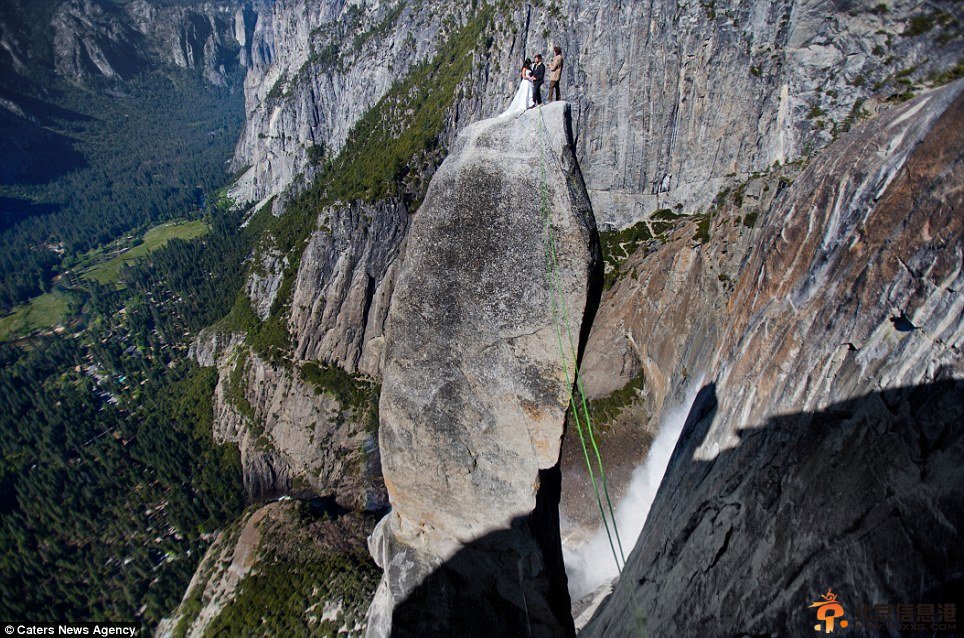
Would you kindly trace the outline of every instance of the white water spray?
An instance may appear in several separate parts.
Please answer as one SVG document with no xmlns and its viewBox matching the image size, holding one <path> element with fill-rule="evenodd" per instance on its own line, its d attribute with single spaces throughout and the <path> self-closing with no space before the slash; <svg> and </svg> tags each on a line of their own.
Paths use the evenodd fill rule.
<svg viewBox="0 0 964 638">
<path fill-rule="evenodd" d="M 701 376 L 688 385 L 683 403 L 670 409 L 661 420 L 657 434 L 643 463 L 635 469 L 625 496 L 616 505 L 615 515 L 624 551 L 627 557 L 635 545 L 646 519 L 688 414 L 702 383 Z M 563 551 L 570 595 L 573 601 L 578 600 L 616 578 L 619 574 L 605 530 L 601 525 L 591 538 L 582 545 L 572 549 L 564 546 Z"/>
</svg>

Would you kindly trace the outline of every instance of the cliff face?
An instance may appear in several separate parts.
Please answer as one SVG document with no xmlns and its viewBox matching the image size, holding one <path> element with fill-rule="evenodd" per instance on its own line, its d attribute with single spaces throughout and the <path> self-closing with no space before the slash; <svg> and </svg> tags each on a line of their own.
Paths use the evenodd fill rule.
<svg viewBox="0 0 964 638">
<path fill-rule="evenodd" d="M 54 51 L 56 72 L 67 78 L 76 82 L 93 75 L 115 78 L 133 74 L 143 61 L 141 35 L 124 18 L 123 12 L 110 5 L 104 5 L 88 0 L 74 0 L 64 4 L 54 16 L 51 25 L 54 30 Z"/>
<path fill-rule="evenodd" d="M 894 74 L 911 69 L 904 77 L 919 78 L 955 63 L 962 52 L 960 42 L 939 44 L 936 30 L 912 38 L 907 18 L 921 10 L 915 2 L 890 2 L 884 12 L 869 5 L 790 0 L 778 2 L 630 3 L 617 7 L 606 1 L 565 3 L 558 21 L 549 20 L 549 32 L 569 53 L 570 69 L 566 76 L 568 95 L 578 103 L 579 153 L 599 223 L 623 227 L 661 208 L 705 209 L 721 188 L 746 179 L 752 172 L 797 159 L 828 143 L 874 92 L 883 98 L 905 90 Z M 956 8 L 948 4 L 933 7 L 953 14 Z M 959 26 L 949 25 L 945 33 L 958 33 Z"/>
<path fill-rule="evenodd" d="M 464 20 L 468 9 L 441 2 L 349 3 L 340 0 L 306 3 L 295 0 L 279 0 L 262 13 L 251 39 L 251 68 L 245 80 L 247 123 L 236 150 L 235 166 L 249 168 L 232 193 L 240 201 L 257 201 L 279 193 L 293 183 L 302 188 L 321 166 L 308 157 L 313 151 L 332 159 L 341 149 L 353 124 L 382 96 L 418 62 L 431 58 L 442 39 Z"/>
<path fill-rule="evenodd" d="M 673 6 L 634 4 L 616 11 L 606 2 L 561 5 L 551 10 L 504 5 L 493 15 L 468 64 L 444 72 L 459 79 L 434 156 L 425 161 L 415 157 L 405 171 L 426 181 L 457 133 L 467 124 L 501 111 L 514 89 L 517 60 L 559 39 L 568 57 L 563 83 L 579 133 L 574 142 L 596 213 L 603 224 L 623 225 L 649 218 L 658 207 L 681 215 L 709 210 L 716 195 L 818 147 L 874 111 L 892 93 L 903 92 L 933 70 L 945 70 L 960 53 L 962 38 L 949 37 L 956 27 L 937 8 L 925 11 L 931 28 L 919 33 L 908 25 L 917 5 L 897 3 L 885 12 L 851 9 L 831 15 L 807 3 Z M 409 116 L 380 101 L 393 84 L 433 59 L 442 40 L 454 35 L 467 18 L 468 8 L 453 10 L 449 3 L 313 4 L 281 1 L 261 11 L 247 44 L 251 65 L 246 81 L 247 125 L 236 150 L 235 165 L 250 167 L 232 192 L 239 200 L 260 200 L 289 188 L 272 202 L 276 213 L 283 214 L 291 198 L 344 149 L 349 131 L 374 105 L 384 129 L 402 131 Z M 372 202 L 345 201 L 319 207 L 318 227 L 300 254 L 280 255 L 251 275 L 247 290 L 258 315 L 265 318 L 281 285 L 283 260 L 299 265 L 286 322 L 293 341 L 292 358 L 335 364 L 350 372 L 379 376 L 384 352 L 383 326 L 395 282 L 395 261 L 407 232 L 407 217 L 419 197 L 391 196 Z M 641 368 L 630 359 L 627 369 L 586 378 L 594 389 L 618 390 Z M 427 74 L 418 80 L 423 87 L 441 83 L 443 78 Z M 659 420 L 659 405 L 650 405 L 650 418 Z M 659 189 L 651 183 L 658 172 Z"/>
<path fill-rule="evenodd" d="M 57 9 L 52 18 L 54 67 L 58 74 L 75 83 L 83 83 L 93 77 L 122 78 L 163 65 L 202 70 L 206 80 L 214 84 L 224 84 L 226 76 L 244 64 L 248 55 L 247 43 L 254 23 L 255 13 L 250 7 L 224 2 L 197 3 L 191 6 L 166 6 L 153 4 L 148 0 L 137 0 L 122 6 L 98 0 L 67 0 Z"/>
<path fill-rule="evenodd" d="M 369 404 L 377 398 L 378 390 L 374 383 L 356 380 L 343 372 L 308 363 L 287 366 L 264 360 L 237 335 L 229 336 L 210 331 L 195 344 L 192 354 L 202 365 L 217 366 L 221 371 L 214 398 L 215 421 L 214 434 L 215 441 L 236 443 L 240 447 L 244 483 L 249 501 L 255 501 L 291 493 L 303 495 L 318 494 L 332 497 L 343 506 L 360 511 L 381 509 L 386 504 L 379 466 L 379 456 L 374 436 L 376 415 Z"/>
<path fill-rule="evenodd" d="M 298 359 L 330 361 L 350 372 L 360 372 L 377 377 L 381 372 L 384 347 L 384 327 L 394 286 L 397 261 L 408 226 L 409 211 L 402 201 L 392 198 L 373 204 L 357 203 L 330 207 L 319 214 L 320 228 L 311 237 L 306 246 L 295 283 L 290 324 L 296 339 L 294 351 Z"/>
<path fill-rule="evenodd" d="M 578 134 L 573 142 L 600 222 L 620 226 L 647 218 L 658 208 L 684 214 L 709 210 L 716 195 L 726 188 L 735 190 L 759 173 L 772 174 L 772 166 L 813 151 L 934 70 L 944 70 L 957 59 L 963 42 L 937 8 L 926 11 L 931 27 L 920 34 L 908 26 L 917 5 L 897 2 L 886 12 L 852 9 L 831 14 L 807 3 L 673 6 L 632 4 L 615 12 L 607 2 L 561 5 L 552 11 L 505 6 L 494 14 L 468 65 L 445 71 L 460 82 L 437 143 L 440 152 L 427 161 L 414 160 L 406 170 L 426 180 L 462 127 L 501 110 L 516 86 L 515 69 L 519 59 L 558 40 L 566 50 L 565 95 L 572 103 Z M 380 102 L 393 84 L 434 58 L 440 43 L 464 24 L 469 10 L 438 2 L 361 4 L 280 2 L 261 8 L 245 46 L 251 66 L 245 82 L 247 123 L 236 152 L 236 167 L 250 167 L 232 192 L 240 200 L 261 200 L 278 193 L 272 208 L 283 215 L 290 199 L 343 150 L 350 129 L 376 104 L 386 129 L 402 130 L 407 116 Z M 388 197 L 376 202 L 338 202 L 318 209 L 318 227 L 300 254 L 276 255 L 250 275 L 248 294 L 259 317 L 266 318 L 281 284 L 285 263 L 299 263 L 290 308 L 285 318 L 295 361 L 318 361 L 378 378 L 384 359 L 384 327 L 413 198 Z M 622 353 L 586 361 L 592 368 L 628 364 L 621 371 L 586 376 L 595 395 L 601 396 L 626 384 L 642 368 Z M 642 454 L 629 452 L 616 473 L 616 490 Z M 646 406 L 645 420 L 657 423 L 663 398 Z M 624 450 L 643 449 L 646 445 L 621 445 L 618 434 L 612 444 Z M 441 78 L 427 75 L 418 81 L 423 85 L 440 84 Z M 765 198 L 775 194 L 781 183 L 775 177 Z M 740 251 L 732 250 L 722 257 L 731 261 Z M 710 289 L 726 287 L 720 281 L 707 284 Z M 753 241 L 747 229 L 741 242 Z M 624 306 L 615 313 L 638 311 Z"/>
<path fill-rule="evenodd" d="M 69 82 L 83 87 L 98 79 L 126 80 L 139 73 L 157 71 L 166 67 L 201 70 L 204 78 L 212 84 L 224 85 L 230 75 L 247 66 L 251 58 L 251 38 L 264 0 L 237 2 L 227 0 L 176 4 L 146 0 L 119 3 L 108 0 L 44 0 L 40 2 L 9 0 L 0 10 L 0 79 L 12 73 L 21 75 L 27 80 L 37 80 L 36 73 L 54 72 Z"/>
<path fill-rule="evenodd" d="M 458 79 L 445 91 L 452 94 L 451 101 L 435 93 L 426 101 L 444 114 L 431 149 L 405 161 L 388 179 L 399 179 L 387 193 L 376 197 L 362 196 L 312 199 L 312 207 L 306 211 L 310 233 L 292 252 L 283 254 L 274 250 L 269 242 L 259 250 L 248 276 L 245 294 L 258 318 L 265 321 L 277 305 L 275 318 L 290 336 L 290 350 L 284 354 L 296 367 L 318 364 L 370 380 L 380 379 L 385 349 L 384 329 L 411 214 L 415 211 L 426 185 L 458 130 L 473 117 L 471 110 L 462 110 L 469 99 L 462 88 L 469 82 Z M 345 467 L 314 468 L 314 474 L 303 473 L 308 466 L 300 462 L 278 462 L 279 458 L 305 455 L 293 448 L 283 452 L 272 445 L 261 445 L 245 467 L 251 486 L 264 486 L 271 495 L 292 481 L 306 483 L 325 493 L 334 488 L 319 481 L 319 475 L 336 477 Z M 410 122 L 411 112 L 404 104 L 410 92 L 426 90 L 427 84 L 393 91 L 369 114 L 379 129 L 386 128 L 396 136 L 422 135 L 423 121 Z M 289 408 L 305 401 L 313 404 L 312 413 L 326 413 L 322 395 L 298 394 L 290 400 L 284 398 L 294 385 L 275 390 L 245 389 L 255 412 L 268 414 L 268 406 L 259 404 L 253 397 L 275 397 L 270 413 L 274 418 L 294 424 L 306 433 L 315 427 Z M 298 189 L 294 184 L 289 192 L 270 201 L 271 209 L 280 216 L 280 226 L 298 200 Z M 338 440 L 352 440 L 356 433 L 351 419 L 328 420 L 323 429 Z M 437 39 L 453 40 L 463 36 L 463 25 L 453 22 L 431 40 L 433 48 L 442 45 Z M 195 351 L 206 366 L 216 362 L 204 354 L 211 350 L 205 341 L 226 339 L 214 330 L 199 341 Z M 218 410 L 221 431 L 234 432 L 234 409 Z M 222 386 L 232 374 L 231 358 L 224 358 L 219 366 Z M 332 153 L 326 151 L 315 166 L 303 165 L 308 172 L 332 165 Z M 267 51 L 264 32 L 252 41 L 252 51 Z M 486 73 L 486 65 L 469 65 L 467 79 Z M 279 370 L 262 378 L 266 384 L 287 374 Z M 390 18 L 376 12 L 357 24 Z M 277 103 L 280 113 L 291 104 L 287 97 Z M 364 112 L 357 103 L 350 111 L 356 119 Z M 276 19 L 297 19 L 289 14 L 279 14 Z M 294 46 L 296 40 L 286 39 L 284 46 Z M 252 69 L 247 84 L 259 73 Z M 386 145 L 397 143 L 389 136 Z M 305 69 L 314 69 L 314 60 Z M 366 172 L 379 170 L 370 166 Z"/>
<path fill-rule="evenodd" d="M 358 635 L 364 628 L 364 616 L 371 593 L 377 582 L 377 570 L 365 551 L 365 538 L 373 522 L 368 518 L 349 515 L 334 510 L 324 501 L 315 499 L 307 501 L 284 500 L 249 509 L 239 520 L 218 534 L 198 568 L 178 609 L 158 628 L 157 635 L 195 638 L 215 634 L 242 635 L 254 628 L 248 619 L 256 617 L 258 630 L 266 635 L 308 635 L 313 633 Z"/>
<path fill-rule="evenodd" d="M 219 367 L 219 381 L 215 398 L 215 435 L 219 440 L 237 442 L 241 448 L 245 484 L 250 500 L 273 497 L 293 491 L 333 495 L 346 506 L 377 510 L 385 504 L 376 438 L 378 387 L 384 356 L 384 329 L 409 216 L 405 203 L 395 197 L 373 203 L 355 202 L 328 205 L 320 211 L 300 257 L 268 248 L 261 251 L 247 279 L 244 293 L 259 320 L 268 320 L 287 275 L 290 279 L 290 298 L 281 314 L 292 350 L 283 361 L 269 361 L 255 353 L 241 334 L 223 334 L 218 327 L 205 333 L 196 341 L 192 354 L 201 365 Z M 291 259 L 299 259 L 294 274 L 285 274 Z"/>
<path fill-rule="evenodd" d="M 800 165 L 787 165 L 756 175 L 734 189 L 720 192 L 709 212 L 694 219 L 664 209 L 659 219 L 639 226 L 630 234 L 604 233 L 614 285 L 602 295 L 581 366 L 585 390 L 596 403 L 591 404 L 611 495 L 619 501 L 626 497 L 637 469 L 643 464 L 662 425 L 677 428 L 679 407 L 695 392 L 721 337 L 733 288 L 762 232 L 762 220 L 783 197 L 802 169 Z M 577 586 L 574 596 L 584 594 L 606 581 L 604 574 L 611 573 L 612 560 L 603 561 L 605 569 L 600 572 L 598 556 L 585 554 L 583 544 L 593 536 L 601 522 L 579 441 L 571 431 L 567 433 L 563 455 L 563 536 L 575 558 L 568 563 Z M 635 535 L 645 518 L 645 510 L 638 515 L 626 512 L 636 522 L 628 533 Z M 578 573 L 599 575 L 584 582 Z M 614 266 L 613 256 L 624 257 Z M 627 511 L 640 508 L 627 504 Z M 675 438 L 667 443 L 670 450 Z"/>
<path fill-rule="evenodd" d="M 487 50 L 478 52 L 477 69 L 465 68 L 466 96 L 459 107 L 467 123 L 498 112 L 516 87 L 516 70 L 521 59 L 559 44 L 565 51 L 564 96 L 573 103 L 578 133 L 576 147 L 599 223 L 623 228 L 661 208 L 680 206 L 688 213 L 707 208 L 718 191 L 774 164 L 792 161 L 828 143 L 852 124 L 862 109 L 872 113 L 879 100 L 907 92 L 914 83 L 956 64 L 963 48 L 953 2 L 938 2 L 923 8 L 911 1 L 889 3 L 885 10 L 876 7 L 808 1 L 683 3 L 661 2 L 614 5 L 604 0 L 567 1 L 544 8 L 504 5 Z M 283 0 L 260 22 L 253 36 L 254 64 L 246 85 L 248 124 L 236 151 L 235 165 L 252 167 L 235 192 L 240 200 L 260 200 L 313 173 L 307 150 L 315 145 L 333 157 L 341 148 L 353 123 L 416 63 L 431 58 L 439 41 L 465 18 L 466 9 L 439 2 L 352 5 L 329 1 L 311 7 Z"/>
<path fill-rule="evenodd" d="M 939 602 L 960 595 L 953 566 L 960 564 L 962 508 L 948 486 L 958 484 L 964 447 L 955 427 L 961 417 L 961 262 L 963 251 L 960 211 L 964 166 L 960 148 L 964 82 L 911 100 L 844 137 L 813 162 L 766 216 L 719 318 L 707 327 L 691 320 L 687 344 L 704 345 L 676 355 L 669 378 L 681 379 L 680 365 L 704 365 L 706 384 L 696 399 L 645 526 L 616 591 L 584 631 L 589 636 L 635 635 L 634 615 L 642 614 L 648 633 L 766 633 L 814 626 L 808 604 L 831 586 L 852 610 L 895 599 Z M 697 317 L 705 310 L 679 297 L 664 308 L 680 317 Z M 673 346 L 637 321 L 629 327 L 635 339 Z M 867 636 L 877 631 L 871 625 L 851 622 L 851 630 Z M 660 263 L 639 261 L 642 271 Z"/>
<path fill-rule="evenodd" d="M 412 224 L 388 319 L 386 359 L 380 405 L 383 470 L 393 510 L 379 524 L 371 540 L 373 554 L 385 573 L 370 613 L 369 635 L 435 635 L 439 632 L 517 634 L 528 628 L 532 635 L 557 635 L 572 632 L 558 537 L 558 459 L 574 361 L 561 362 L 545 267 L 544 223 L 538 188 L 543 182 L 559 257 L 557 302 L 569 306 L 569 330 L 578 336 L 596 258 L 592 241 L 594 225 L 582 180 L 571 149 L 568 106 L 560 103 L 516 118 L 489 119 L 466 128 L 436 175 Z"/>
</svg>

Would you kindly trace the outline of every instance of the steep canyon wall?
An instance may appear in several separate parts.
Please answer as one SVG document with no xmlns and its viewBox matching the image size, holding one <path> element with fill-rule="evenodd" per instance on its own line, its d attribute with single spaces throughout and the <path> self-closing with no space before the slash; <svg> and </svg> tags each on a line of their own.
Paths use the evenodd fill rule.
<svg viewBox="0 0 964 638">
<path fill-rule="evenodd" d="M 855 610 L 895 598 L 942 602 L 959 596 L 961 501 L 950 486 L 958 484 L 964 444 L 960 438 L 962 307 L 961 149 L 962 81 L 907 103 L 844 137 L 812 163 L 767 216 L 721 314 L 708 328 L 696 326 L 689 339 L 708 345 L 695 362 L 684 347 L 660 359 L 666 378 L 680 379 L 683 365 L 705 365 L 705 385 L 695 401 L 647 521 L 615 593 L 586 628 L 586 636 L 636 635 L 633 613 L 645 616 L 647 630 L 656 634 L 770 633 L 814 626 L 807 604 L 831 587 Z M 641 342 L 665 342 L 656 334 L 646 335 L 645 321 L 627 326 Z M 875 636 L 880 627 L 852 621 L 851 632 Z M 667 303 L 689 315 L 684 297 Z"/>
<path fill-rule="evenodd" d="M 614 491 L 620 495 L 667 408 L 683 402 L 687 383 L 703 374 L 718 392 L 751 378 L 763 394 L 724 399 L 725 421 L 717 420 L 707 449 L 739 441 L 733 423 L 763 423 L 779 409 L 822 410 L 832 402 L 938 377 L 933 340 L 904 344 L 916 362 L 877 388 L 860 381 L 857 363 L 894 337 L 883 329 L 905 320 L 923 333 L 901 299 L 884 304 L 897 320 L 869 311 L 882 300 L 863 297 L 839 334 L 819 335 L 815 322 L 770 357 L 775 318 L 793 316 L 802 303 L 830 300 L 868 275 L 849 266 L 814 265 L 799 273 L 791 257 L 786 281 L 811 281 L 792 295 L 766 277 L 775 275 L 767 256 L 800 250 L 795 259 L 829 250 L 837 263 L 846 265 L 848 251 L 889 256 L 906 236 L 867 246 L 857 212 L 870 210 L 877 194 L 951 102 L 950 92 L 899 105 L 926 85 L 944 83 L 961 56 L 962 39 L 952 3 L 894 2 L 885 9 L 840 3 L 660 3 L 558 2 L 543 7 L 508 3 L 490 10 L 465 59 L 445 43 L 465 36 L 473 8 L 436 2 L 307 4 L 284 0 L 260 8 L 242 47 L 251 66 L 245 83 L 247 124 L 236 151 L 234 167 L 247 170 L 231 192 L 239 200 L 266 203 L 278 219 L 303 209 L 298 198 L 339 169 L 338 160 L 358 144 L 358 129 L 388 131 L 388 141 L 406 138 L 424 113 L 397 96 L 406 81 L 441 88 L 430 96 L 442 113 L 431 142 L 391 174 L 392 188 L 372 194 L 316 199 L 309 235 L 290 252 L 260 251 L 244 292 L 261 322 L 279 321 L 291 337 L 285 356 L 291 368 L 248 353 L 243 335 L 212 332 L 198 342 L 199 360 L 220 366 L 217 435 L 246 449 L 246 483 L 252 500 L 302 489 L 332 495 L 351 508 L 382 503 L 368 415 L 353 410 L 345 397 L 311 385 L 299 371 L 314 364 L 352 374 L 361 389 L 384 383 L 381 399 L 382 453 L 394 509 L 376 535 L 375 557 L 388 569 L 374 610 L 372 632 L 387 632 L 393 612 L 432 573 L 445 580 L 478 563 L 477 556 L 444 571 L 487 527 L 527 518 L 542 480 L 518 492 L 527 505 L 502 510 L 455 509 L 427 527 L 423 513 L 445 501 L 445 492 L 471 493 L 483 470 L 463 471 L 465 463 L 502 463 L 518 452 L 513 448 L 474 450 L 463 438 L 469 421 L 491 412 L 498 424 L 512 412 L 484 404 L 467 411 L 439 404 L 437 418 L 422 420 L 433 397 L 410 372 L 429 361 L 417 346 L 463 335 L 416 326 L 441 305 L 481 303 L 513 289 L 544 285 L 527 269 L 499 287 L 483 280 L 489 261 L 506 254 L 503 241 L 473 271 L 447 254 L 441 238 L 477 250 L 469 231 L 495 232 L 480 222 L 457 233 L 445 215 L 482 215 L 476 202 L 442 205 L 439 186 L 455 178 L 438 167 L 447 154 L 465 153 L 487 139 L 476 123 L 503 109 L 516 85 L 518 59 L 557 42 L 568 56 L 563 82 L 572 139 L 555 149 L 585 175 L 585 189 L 601 228 L 624 229 L 646 225 L 648 240 L 623 242 L 626 254 L 604 294 L 583 363 L 587 388 L 597 400 L 638 383 L 629 409 L 601 437 L 607 457 L 615 455 Z M 563 514 L 584 534 L 594 524 L 578 456 L 562 444 Z M 533 180 L 531 150 L 513 147 L 499 161 L 476 170 L 514 172 L 522 183 Z M 481 546 L 482 556 L 504 545 L 522 553 L 546 551 L 531 528 Z M 548 628 L 558 621 L 554 578 L 535 580 L 531 594 L 552 601 L 541 616 Z M 449 445 L 419 441 L 413 453 L 407 443 L 421 427 L 444 429 Z M 525 462 L 526 472 L 553 467 L 554 442 Z M 955 326 L 953 300 L 927 298 L 942 311 L 936 327 Z M 617 596 L 590 631 L 607 631 L 622 610 Z M 433 286 L 480 278 L 478 289 L 452 290 L 444 301 Z M 805 200 L 807 192 L 850 193 L 840 204 Z M 755 351 L 755 364 L 783 370 L 772 376 L 732 353 Z M 949 235 L 933 235 L 925 255 L 953 243 Z M 475 356 L 473 348 L 438 354 L 438 361 Z M 553 411 L 547 441 L 554 441 L 563 423 Z M 807 366 L 820 366 L 825 381 L 809 384 Z M 869 350 L 848 331 L 862 321 Z M 655 619 L 670 611 L 651 602 L 645 611 Z M 480 597 L 497 589 L 497 579 L 480 583 Z M 438 281 L 417 281 L 432 262 Z M 511 238 L 530 248 L 531 228 Z M 426 485 L 452 475 L 470 483 Z M 880 111 L 870 128 L 847 131 Z M 476 308 L 481 317 L 512 308 Z M 442 474 L 423 471 L 448 458 Z M 436 628 L 458 619 L 431 617 Z M 935 192 L 953 192 L 953 186 L 934 184 Z M 943 357 L 960 361 L 955 345 Z"/>
</svg>

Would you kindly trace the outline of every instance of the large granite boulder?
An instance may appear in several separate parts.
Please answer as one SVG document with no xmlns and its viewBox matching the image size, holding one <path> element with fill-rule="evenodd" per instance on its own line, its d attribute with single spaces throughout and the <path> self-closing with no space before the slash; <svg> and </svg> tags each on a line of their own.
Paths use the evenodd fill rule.
<svg viewBox="0 0 964 638">
<path fill-rule="evenodd" d="M 706 360 L 706 384 L 694 404 L 642 532 L 615 591 L 583 632 L 586 636 L 634 636 L 641 618 L 648 635 L 779 635 L 811 633 L 819 622 L 811 604 L 832 588 L 845 607 L 849 635 L 897 634 L 901 631 L 895 605 L 945 605 L 960 600 L 964 505 L 959 488 L 964 466 L 964 364 L 960 355 L 964 336 L 962 185 L 964 181 L 964 81 L 898 106 L 850 133 L 813 161 L 767 218 L 727 305 L 716 351 Z M 890 618 L 877 618 L 879 604 L 891 610 Z"/>
<path fill-rule="evenodd" d="M 598 263 L 594 223 L 584 185 L 572 151 L 569 105 L 557 103 L 516 117 L 494 118 L 470 126 L 461 134 L 430 185 L 425 202 L 413 219 L 388 318 L 380 413 L 380 441 L 385 481 L 393 508 L 373 534 L 370 548 L 385 573 L 369 614 L 369 636 L 484 635 L 565 635 L 573 633 L 558 533 L 559 455 L 575 362 L 560 360 L 558 328 L 568 349 L 569 332 L 577 349 Z M 545 224 L 539 189 L 544 186 L 559 263 L 555 271 L 560 300 L 568 307 L 568 327 L 554 318 L 545 261 Z"/>
</svg>

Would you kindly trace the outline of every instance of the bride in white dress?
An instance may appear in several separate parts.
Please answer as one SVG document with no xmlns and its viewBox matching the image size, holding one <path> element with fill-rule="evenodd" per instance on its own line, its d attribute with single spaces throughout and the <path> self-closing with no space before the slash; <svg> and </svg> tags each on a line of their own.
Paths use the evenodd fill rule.
<svg viewBox="0 0 964 638">
<path fill-rule="evenodd" d="M 531 66 L 531 61 L 526 59 L 520 73 L 520 84 L 508 108 L 498 116 L 501 117 L 521 114 L 526 110 L 534 105 L 533 96 L 533 86 L 532 81 L 533 77 L 530 72 Z"/>
</svg>

